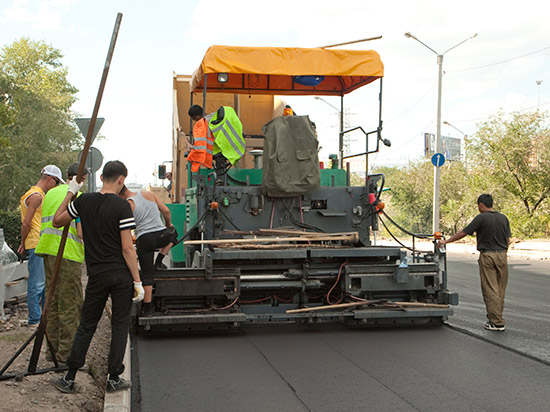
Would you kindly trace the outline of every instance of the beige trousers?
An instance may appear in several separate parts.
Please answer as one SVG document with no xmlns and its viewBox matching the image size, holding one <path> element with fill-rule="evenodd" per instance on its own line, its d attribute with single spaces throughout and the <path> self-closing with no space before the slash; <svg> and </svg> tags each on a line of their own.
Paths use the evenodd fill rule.
<svg viewBox="0 0 550 412">
<path fill-rule="evenodd" d="M 506 325 L 503 317 L 503 313 L 505 294 L 508 278 L 507 252 L 481 252 L 478 261 L 481 283 L 481 289 L 487 312 L 487 318 L 494 324 L 500 326 Z"/>
</svg>

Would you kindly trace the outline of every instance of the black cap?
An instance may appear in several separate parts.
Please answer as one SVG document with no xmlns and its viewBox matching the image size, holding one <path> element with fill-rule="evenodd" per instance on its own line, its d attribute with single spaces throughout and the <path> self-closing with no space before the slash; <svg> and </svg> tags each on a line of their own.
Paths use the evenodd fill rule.
<svg viewBox="0 0 550 412">
<path fill-rule="evenodd" d="M 79 163 L 72 163 L 68 168 L 67 173 L 69 177 L 76 176 L 78 172 Z M 87 176 L 88 175 L 88 171 L 87 168 L 84 168 L 83 171 L 83 176 Z"/>
</svg>

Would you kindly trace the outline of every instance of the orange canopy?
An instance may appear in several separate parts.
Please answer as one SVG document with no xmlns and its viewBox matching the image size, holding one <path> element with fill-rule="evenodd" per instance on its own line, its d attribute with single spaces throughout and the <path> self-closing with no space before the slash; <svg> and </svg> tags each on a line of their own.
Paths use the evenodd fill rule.
<svg viewBox="0 0 550 412">
<path fill-rule="evenodd" d="M 243 94 L 293 95 L 335 95 L 340 96 L 350 92 L 383 76 L 383 65 L 377 52 L 370 50 L 351 50 L 311 48 L 256 47 L 212 46 L 207 50 L 200 66 L 192 75 L 191 90 L 195 92 L 203 91 L 206 74 L 207 92 L 215 92 Z M 325 76 L 317 86 L 307 86 L 298 83 L 299 79 L 295 76 Z M 229 80 L 225 83 L 219 83 L 217 74 L 226 73 Z"/>
</svg>

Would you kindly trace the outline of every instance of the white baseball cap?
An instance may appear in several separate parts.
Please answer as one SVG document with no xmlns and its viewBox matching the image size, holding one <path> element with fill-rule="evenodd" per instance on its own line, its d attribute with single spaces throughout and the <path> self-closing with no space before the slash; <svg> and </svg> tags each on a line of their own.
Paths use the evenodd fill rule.
<svg viewBox="0 0 550 412">
<path fill-rule="evenodd" d="M 47 165 L 42 169 L 41 174 L 44 175 L 48 175 L 56 178 L 60 181 L 65 184 L 65 181 L 63 180 L 61 171 L 57 166 L 53 165 Z"/>
</svg>

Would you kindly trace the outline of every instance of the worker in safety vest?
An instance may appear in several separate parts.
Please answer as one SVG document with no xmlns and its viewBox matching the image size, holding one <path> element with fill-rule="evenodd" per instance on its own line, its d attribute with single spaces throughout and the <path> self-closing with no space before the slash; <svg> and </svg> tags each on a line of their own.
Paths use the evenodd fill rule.
<svg viewBox="0 0 550 412">
<path fill-rule="evenodd" d="M 48 191 L 61 183 L 65 183 L 62 178 L 61 170 L 56 165 L 47 165 L 42 169 L 40 180 L 33 186 L 20 198 L 21 218 L 21 243 L 17 250 L 19 254 L 27 253 L 28 257 L 28 270 L 29 274 L 27 286 L 28 326 L 36 328 L 41 318 L 41 311 L 45 302 L 45 294 L 44 290 L 45 282 L 45 277 L 43 259 L 35 254 L 35 249 L 39 241 L 40 233 L 43 199 Z"/>
<path fill-rule="evenodd" d="M 286 105 L 283 111 L 283 116 L 294 116 L 296 115 L 294 111 L 293 110 L 290 105 Z"/>
<path fill-rule="evenodd" d="M 70 353 L 74 337 L 79 323 L 83 297 L 81 278 L 82 273 L 81 266 L 84 260 L 84 247 L 81 228 L 80 219 L 71 221 L 67 238 L 57 277 L 55 290 L 50 291 L 50 285 L 52 280 L 55 263 L 64 228 L 55 228 L 52 223 L 55 213 L 67 195 L 68 185 L 62 184 L 48 191 L 43 202 L 40 236 L 40 240 L 34 252 L 43 258 L 46 278 L 46 293 L 52 293 L 51 301 L 47 321 L 46 332 L 52 348 L 58 361 L 65 363 Z M 69 166 L 67 173 L 67 181 L 71 180 L 78 173 L 78 162 Z M 89 172 L 84 168 L 83 180 Z"/>
<path fill-rule="evenodd" d="M 187 157 L 188 161 L 191 162 L 191 168 L 192 172 L 198 172 L 200 167 L 212 168 L 212 161 L 214 140 L 214 136 L 210 130 L 208 125 L 208 121 L 204 116 L 204 112 L 202 107 L 198 105 L 192 105 L 188 112 L 189 116 L 196 122 L 193 128 L 193 137 L 194 141 L 193 146 Z"/>
<path fill-rule="evenodd" d="M 224 157 L 230 161 L 232 165 L 244 155 L 245 151 L 245 142 L 242 133 L 242 124 L 235 111 L 231 106 L 222 106 L 217 110 L 209 120 L 209 127 L 214 136 L 214 149 L 213 154 L 221 153 Z"/>
</svg>

